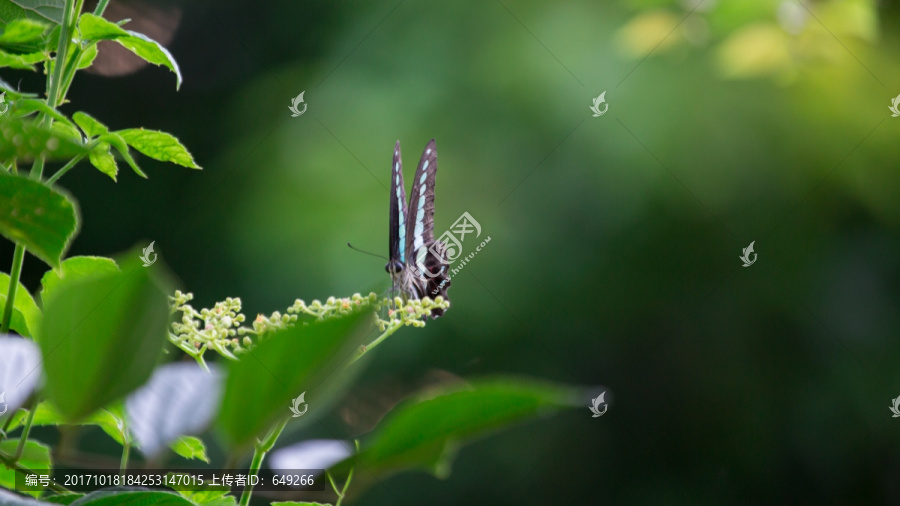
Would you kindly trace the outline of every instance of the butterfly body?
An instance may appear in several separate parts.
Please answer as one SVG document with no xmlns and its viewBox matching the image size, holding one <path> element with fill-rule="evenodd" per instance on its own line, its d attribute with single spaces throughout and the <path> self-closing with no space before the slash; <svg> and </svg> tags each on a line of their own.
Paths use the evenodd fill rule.
<svg viewBox="0 0 900 506">
<path fill-rule="evenodd" d="M 395 145 L 392 168 L 390 195 L 389 261 L 385 268 L 392 278 L 392 289 L 407 298 L 420 299 L 439 295 L 448 301 L 447 290 L 450 285 L 443 243 L 434 239 L 434 188 L 437 169 L 437 160 L 435 143 L 433 138 L 426 146 L 415 174 L 408 206 L 404 185 L 399 140 Z M 442 316 L 444 309 L 434 309 L 431 314 L 432 318 Z"/>
</svg>

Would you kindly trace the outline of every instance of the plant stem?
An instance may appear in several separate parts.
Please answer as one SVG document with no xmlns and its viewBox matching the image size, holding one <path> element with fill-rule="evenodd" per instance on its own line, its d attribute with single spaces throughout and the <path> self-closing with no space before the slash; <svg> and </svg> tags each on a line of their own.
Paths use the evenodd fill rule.
<svg viewBox="0 0 900 506">
<path fill-rule="evenodd" d="M 11 318 L 14 306 L 14 302 L 24 259 L 25 250 L 25 246 L 20 243 L 16 243 L 12 264 L 6 302 L 0 324 L 0 333 L 6 334 L 9 330 Z"/>
<path fill-rule="evenodd" d="M 130 450 L 130 442 L 126 439 L 123 445 L 123 450 L 119 468 L 120 472 L 124 472 L 127 468 Z"/>
<path fill-rule="evenodd" d="M 6 466 L 13 469 L 17 472 L 26 476 L 30 474 L 38 475 L 38 473 L 13 461 L 6 455 L 0 452 L 0 463 L 2 463 Z M 74 492 L 66 488 L 51 480 L 48 486 L 49 489 L 60 494 L 72 494 Z"/>
<path fill-rule="evenodd" d="M 24 425 L 15 454 L 13 457 L 13 461 L 18 461 L 22 455 L 31 429 L 37 406 L 37 398 L 30 405 L 28 417 Z"/>
<path fill-rule="evenodd" d="M 348 474 L 347 480 L 346 480 L 343 488 L 338 495 L 338 499 L 335 506 L 340 506 L 345 496 L 353 475 L 354 468 L 351 468 Z"/>
<path fill-rule="evenodd" d="M 255 448 L 249 471 L 251 476 L 257 476 L 263 461 L 265 454 L 270 451 L 281 434 L 290 418 L 283 418 L 267 435 Z M 252 486 L 248 484 L 244 489 L 239 502 L 240 506 L 248 506 L 252 493 Z"/>
<path fill-rule="evenodd" d="M 76 7 L 76 2 L 80 5 L 82 0 L 66 0 L 60 31 L 58 47 L 56 52 L 56 56 L 47 95 L 47 99 L 48 105 L 52 108 L 56 108 L 62 100 L 60 92 L 62 81 L 63 72 L 67 61 L 68 48 L 71 41 L 71 34 L 75 19 L 73 13 Z"/>
<path fill-rule="evenodd" d="M 79 162 L 85 155 L 81 154 L 73 158 L 60 169 L 49 178 L 47 179 L 46 184 L 48 185 L 52 185 Z"/>
<path fill-rule="evenodd" d="M 395 324 L 393 323 L 389 326 L 386 329 L 383 333 L 362 349 L 360 353 L 351 360 L 348 365 L 354 363 L 367 353 L 377 346 L 397 330 L 403 326 L 402 321 Z"/>
<path fill-rule="evenodd" d="M 102 16 L 109 2 L 109 0 L 100 0 L 95 8 L 93 14 L 98 16 Z"/>
</svg>

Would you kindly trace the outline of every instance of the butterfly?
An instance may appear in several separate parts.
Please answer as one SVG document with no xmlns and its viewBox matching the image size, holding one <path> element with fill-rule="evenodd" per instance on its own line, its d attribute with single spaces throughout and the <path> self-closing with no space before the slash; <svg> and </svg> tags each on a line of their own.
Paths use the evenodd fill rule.
<svg viewBox="0 0 900 506">
<path fill-rule="evenodd" d="M 394 150 L 390 194 L 389 260 L 385 267 L 392 279 L 392 292 L 399 292 L 406 298 L 421 299 L 427 296 L 434 298 L 438 295 L 449 301 L 447 293 L 450 283 L 447 268 L 448 263 L 444 243 L 434 240 L 434 191 L 437 168 L 437 156 L 435 142 L 433 138 L 427 144 L 420 160 L 411 189 L 410 201 L 407 207 L 402 170 L 400 143 L 398 139 Z M 430 316 L 435 319 L 445 313 L 443 308 L 432 309 Z"/>
</svg>

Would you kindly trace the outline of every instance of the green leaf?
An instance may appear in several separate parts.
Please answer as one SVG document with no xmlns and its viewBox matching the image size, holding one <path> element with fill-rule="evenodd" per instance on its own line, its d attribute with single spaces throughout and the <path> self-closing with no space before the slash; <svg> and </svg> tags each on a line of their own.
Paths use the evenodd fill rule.
<svg viewBox="0 0 900 506">
<path fill-rule="evenodd" d="M 110 152 L 110 145 L 104 142 L 101 142 L 90 151 L 89 158 L 91 164 L 103 173 L 107 175 L 116 181 L 118 169 L 115 158 Z"/>
<path fill-rule="evenodd" d="M 33 254 L 50 265 L 56 267 L 78 229 L 77 209 L 74 201 L 59 192 L 26 177 L 16 176 L 0 173 L 0 233 L 11 241 L 23 244 Z"/>
<path fill-rule="evenodd" d="M 0 122 L 0 161 L 10 161 L 14 158 L 20 160 L 32 160 L 39 156 L 49 159 L 69 159 L 79 155 L 87 154 L 86 147 L 75 142 L 68 136 L 62 135 L 46 126 L 32 120 L 24 121 L 17 118 L 4 118 Z"/>
<path fill-rule="evenodd" d="M 311 404 L 309 410 L 316 410 L 321 398 L 317 394 L 328 389 L 328 382 L 335 383 L 343 373 L 342 369 L 366 337 L 358 328 L 363 320 L 361 313 L 308 325 L 299 324 L 273 334 L 248 353 L 242 355 L 240 360 L 229 363 L 224 396 L 218 418 L 219 425 L 229 443 L 239 448 L 248 446 L 277 420 L 289 416 L 292 399 L 306 391 L 305 401 Z"/>
<path fill-rule="evenodd" d="M 50 26 L 47 23 L 25 18 L 27 19 L 18 19 L 8 23 L 0 36 L 0 44 L 9 44 L 26 43 L 41 39 L 44 33 Z"/>
<path fill-rule="evenodd" d="M 84 49 L 79 58 L 77 69 L 81 70 L 90 67 L 98 54 L 98 49 L 96 43 L 91 43 L 88 47 Z"/>
<path fill-rule="evenodd" d="M 189 168 L 200 169 L 189 152 L 175 137 L 168 133 L 152 130 L 142 129 L 127 129 L 116 132 L 131 146 L 148 157 L 162 161 L 175 163 Z"/>
<path fill-rule="evenodd" d="M 189 500 L 173 492 L 136 489 L 131 490 L 104 490 L 93 492 L 72 503 L 71 506 L 195 506 Z"/>
<path fill-rule="evenodd" d="M 135 161 L 130 154 L 128 146 L 126 142 L 122 136 L 115 132 L 103 135 L 97 138 L 108 143 L 117 149 L 117 150 L 126 162 L 133 170 L 138 175 L 146 179 L 147 175 L 140 169 Z"/>
<path fill-rule="evenodd" d="M 179 67 L 170 52 L 157 42 L 142 34 L 128 30 L 123 29 L 117 25 L 98 16 L 88 13 L 81 16 L 79 23 L 80 32 L 86 40 L 113 40 L 146 61 L 153 64 L 166 67 L 176 74 L 176 89 L 180 88 L 182 78 Z"/>
<path fill-rule="evenodd" d="M 84 140 L 82 133 L 77 127 L 58 121 L 54 121 L 51 126 L 51 131 L 55 134 L 68 139 L 76 143 L 81 144 Z"/>
<path fill-rule="evenodd" d="M 77 425 L 94 425 L 99 427 L 120 445 L 124 444 L 125 429 L 124 422 L 108 410 L 102 409 L 94 413 L 74 424 L 67 423 L 57 409 L 51 403 L 44 401 L 35 408 L 35 415 L 31 425 L 38 426 Z M 28 415 L 26 411 L 14 416 L 8 431 L 13 431 L 24 423 Z"/>
<path fill-rule="evenodd" d="M 14 316 L 11 323 L 11 329 L 26 337 L 31 337 L 34 333 L 38 326 L 41 318 L 41 312 L 28 290 L 19 282 L 15 295 L 14 306 Z M 0 307 L 4 307 L 6 303 L 9 287 L 10 277 L 5 273 L 0 273 Z"/>
<path fill-rule="evenodd" d="M 215 486 L 206 483 L 203 490 L 196 490 L 197 487 L 193 486 L 188 487 L 183 485 L 178 485 L 177 481 L 171 487 L 183 496 L 198 505 L 202 505 L 223 506 L 229 504 L 234 504 L 234 498 L 226 495 L 230 490 L 229 487 L 221 485 Z"/>
<path fill-rule="evenodd" d="M 449 475 L 449 465 L 455 449 L 460 443 L 521 421 L 550 413 L 560 408 L 575 406 L 579 395 L 573 388 L 518 378 L 496 378 L 475 382 L 470 385 L 429 392 L 426 396 L 406 402 L 397 407 L 381 422 L 372 439 L 358 454 L 337 465 L 338 469 L 346 470 L 347 466 L 358 465 L 377 476 L 407 469 L 427 469 L 439 476 Z"/>
<path fill-rule="evenodd" d="M 166 341 L 169 312 L 166 295 L 170 290 L 162 289 L 151 274 L 157 270 L 144 268 L 137 260 L 139 253 L 133 251 L 128 254 L 120 272 L 60 284 L 46 304 L 38 341 L 42 350 L 46 380 L 45 392 L 67 421 L 76 421 L 130 392 L 148 379 Z"/>
<path fill-rule="evenodd" d="M 41 300 L 45 304 L 63 281 L 68 282 L 73 282 L 96 276 L 108 275 L 118 272 L 118 267 L 113 259 L 95 256 L 74 256 L 63 260 L 57 268 L 46 272 L 41 280 L 42 288 L 40 294 Z"/>
<path fill-rule="evenodd" d="M 73 113 L 73 119 L 78 126 L 84 131 L 86 135 L 90 138 L 105 134 L 109 132 L 108 127 L 99 121 L 87 114 L 81 111 Z"/>
<path fill-rule="evenodd" d="M 47 54 L 43 52 L 37 52 L 22 54 L 15 54 L 0 50 L 0 67 L 7 67 L 16 69 L 31 70 L 35 70 L 34 65 L 49 58 Z"/>
<path fill-rule="evenodd" d="M 210 463 L 209 458 L 206 452 L 206 448 L 203 442 L 199 438 L 191 436 L 182 436 L 172 443 L 171 442 L 170 448 L 177 454 L 187 459 L 197 459 L 207 463 Z"/>
<path fill-rule="evenodd" d="M 18 19 L 6 25 L 5 29 L 0 36 L 0 47 L 13 53 L 32 53 L 46 49 L 44 35 L 52 25 L 39 21 L 30 19 Z"/>
<path fill-rule="evenodd" d="M 8 25 L 18 19 L 24 18 L 47 22 L 58 25 L 62 22 L 65 0 L 0 0 L 0 27 Z"/>
<path fill-rule="evenodd" d="M 59 112 L 55 109 L 50 107 L 43 99 L 23 98 L 16 103 L 15 112 L 15 117 L 23 117 L 35 112 L 42 112 L 48 115 L 58 122 L 62 122 L 67 126 L 74 128 L 75 126 L 69 118 Z"/>
<path fill-rule="evenodd" d="M 25 444 L 22 456 L 17 463 L 29 469 L 43 471 L 52 469 L 50 454 L 50 448 L 33 440 L 28 440 Z M 11 490 L 15 489 L 15 470 L 6 466 L 0 461 L 0 486 Z M 0 442 L 0 452 L 8 456 L 14 455 L 20 439 L 8 439 Z M 40 495 L 42 491 L 33 491 L 31 492 L 24 492 L 36 497 Z"/>
</svg>

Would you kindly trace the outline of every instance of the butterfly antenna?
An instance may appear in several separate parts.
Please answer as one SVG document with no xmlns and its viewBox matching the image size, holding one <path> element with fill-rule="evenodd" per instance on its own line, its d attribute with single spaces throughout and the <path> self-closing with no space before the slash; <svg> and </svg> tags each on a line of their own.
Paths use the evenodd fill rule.
<svg viewBox="0 0 900 506">
<path fill-rule="evenodd" d="M 347 245 L 352 249 L 359 252 L 369 255 L 381 258 L 386 260 L 390 260 L 385 256 L 381 255 L 362 250 L 353 246 L 352 245 L 352 244 L 348 242 Z"/>
</svg>

